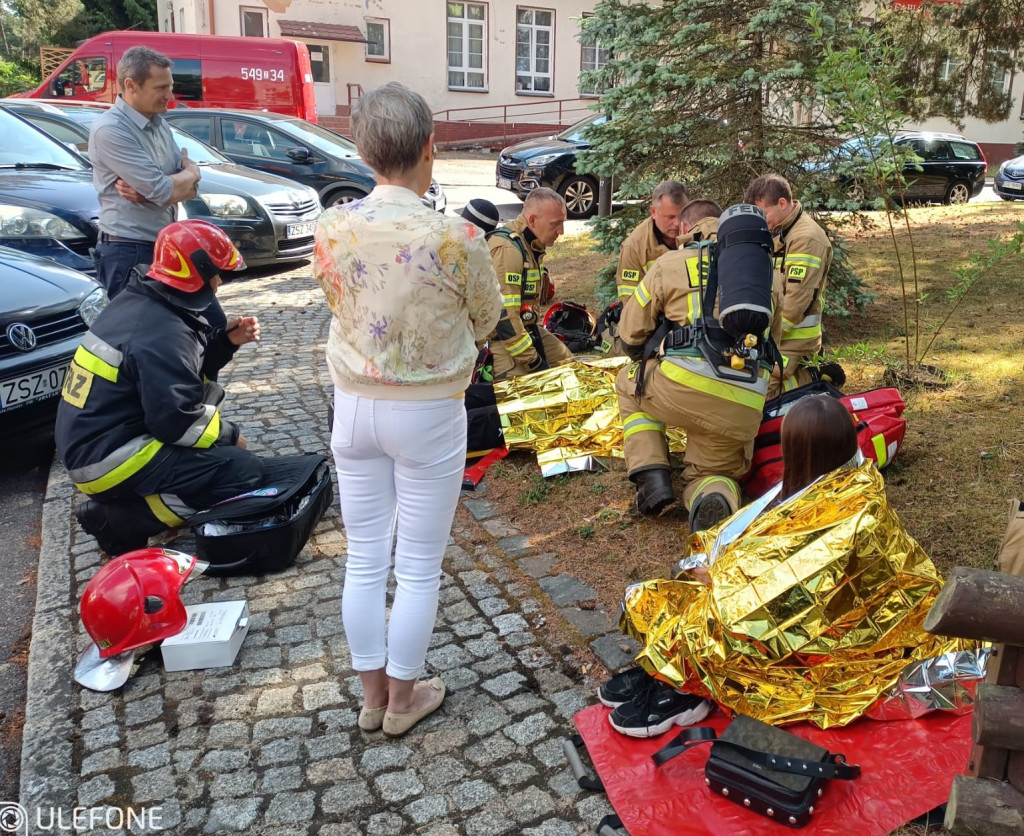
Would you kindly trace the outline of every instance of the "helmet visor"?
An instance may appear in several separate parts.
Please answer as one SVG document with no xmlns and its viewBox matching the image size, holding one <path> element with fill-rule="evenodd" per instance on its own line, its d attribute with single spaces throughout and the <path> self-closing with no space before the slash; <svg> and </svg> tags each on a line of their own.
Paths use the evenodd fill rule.
<svg viewBox="0 0 1024 836">
<path fill-rule="evenodd" d="M 121 654 L 104 659 L 100 657 L 98 646 L 93 642 L 80 655 L 74 671 L 74 680 L 90 690 L 105 692 L 116 690 L 126 682 L 131 672 L 135 657 L 135 650 L 129 650 Z"/>
</svg>

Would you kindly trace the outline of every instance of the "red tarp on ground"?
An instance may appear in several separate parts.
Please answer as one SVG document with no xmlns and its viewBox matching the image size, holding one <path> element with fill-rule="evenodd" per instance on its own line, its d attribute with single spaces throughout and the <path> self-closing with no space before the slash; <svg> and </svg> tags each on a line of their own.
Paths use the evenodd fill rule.
<svg viewBox="0 0 1024 836">
<path fill-rule="evenodd" d="M 811 823 L 798 831 L 773 822 L 709 791 L 704 782 L 704 767 L 711 745 L 697 746 L 657 768 L 649 756 L 674 738 L 679 728 L 654 739 L 632 739 L 617 733 L 608 722 L 609 709 L 599 704 L 581 711 L 573 718 L 610 801 L 630 836 L 762 836 L 798 832 L 812 836 L 883 836 L 948 800 L 954 775 L 965 773 L 971 748 L 971 713 L 959 716 L 938 711 L 916 720 L 884 722 L 861 719 L 846 727 L 823 731 L 805 723 L 788 726 L 786 730 L 846 757 L 848 762 L 862 766 L 862 776 L 854 781 L 829 780 Z M 730 718 L 719 710 L 700 725 L 711 725 L 721 734 Z"/>
</svg>

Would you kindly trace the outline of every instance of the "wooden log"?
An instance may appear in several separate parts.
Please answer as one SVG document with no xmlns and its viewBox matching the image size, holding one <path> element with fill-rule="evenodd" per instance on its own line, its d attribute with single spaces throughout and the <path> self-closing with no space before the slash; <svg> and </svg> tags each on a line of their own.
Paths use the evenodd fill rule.
<svg viewBox="0 0 1024 836">
<path fill-rule="evenodd" d="M 1024 750 L 1024 692 L 1014 686 L 991 685 L 983 683 L 978 686 L 972 721 L 972 735 L 974 742 L 982 746 L 996 746 L 1015 751 Z"/>
<path fill-rule="evenodd" d="M 987 664 L 985 682 L 994 685 L 1020 685 L 1018 679 L 1024 671 L 1020 670 L 1019 660 L 1021 647 L 1013 645 L 1005 645 L 999 644 L 992 647 L 991 654 Z"/>
<path fill-rule="evenodd" d="M 1024 752 L 1011 752 L 1008 757 L 1006 777 L 1010 784 L 1020 792 L 1024 793 Z"/>
<path fill-rule="evenodd" d="M 935 634 L 1019 645 L 1024 645 L 1024 620 L 1019 616 L 1024 610 L 1024 578 L 1001 573 L 965 567 L 956 567 L 925 618 L 924 629 Z"/>
<path fill-rule="evenodd" d="M 992 746 L 982 747 L 975 743 L 972 747 L 968 768 L 968 774 L 973 777 L 990 778 L 1001 781 L 1007 779 L 1007 768 L 1010 751 L 1006 749 Z"/>
<path fill-rule="evenodd" d="M 1007 783 L 986 779 L 979 779 L 966 776 L 955 776 L 946 812 L 945 827 L 955 836 L 1020 836 L 1024 831 L 1024 793 L 1019 792 Z"/>
</svg>

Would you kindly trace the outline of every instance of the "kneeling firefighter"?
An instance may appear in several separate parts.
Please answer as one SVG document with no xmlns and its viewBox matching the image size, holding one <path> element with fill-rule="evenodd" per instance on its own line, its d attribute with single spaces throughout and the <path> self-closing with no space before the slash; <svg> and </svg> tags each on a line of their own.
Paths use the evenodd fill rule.
<svg viewBox="0 0 1024 836">
<path fill-rule="evenodd" d="M 682 249 L 659 257 L 623 307 L 619 333 L 625 351 L 635 362 L 618 373 L 616 386 L 624 435 L 624 451 L 629 479 L 635 483 L 637 508 L 643 514 L 657 514 L 674 501 L 665 426 L 681 427 L 687 434 L 683 496 L 693 531 L 709 528 L 738 509 L 742 501 L 738 481 L 749 468 L 773 364 L 778 356 L 773 338 L 781 332 L 781 292 L 773 281 L 771 237 L 762 211 L 745 203 L 732 207 L 723 214 L 715 202 L 697 199 L 684 208 L 682 226 L 690 241 Z"/>
<path fill-rule="evenodd" d="M 261 459 L 245 450 L 246 442 L 238 427 L 222 418 L 219 406 L 225 395 L 223 388 L 209 380 L 229 361 L 239 346 L 259 339 L 259 324 L 254 317 L 236 318 L 225 328 L 211 328 L 203 314 L 212 302 L 221 283 L 221 272 L 244 268 L 242 257 L 225 234 L 207 221 L 189 220 L 170 224 L 158 236 L 153 264 L 134 273 L 124 291 L 101 313 L 83 339 L 68 370 L 57 415 L 55 435 L 58 451 L 75 485 L 90 498 L 76 510 L 82 527 L 96 538 L 101 549 L 112 556 L 147 546 L 148 537 L 179 525 L 197 511 L 260 486 L 265 471 Z"/>
</svg>

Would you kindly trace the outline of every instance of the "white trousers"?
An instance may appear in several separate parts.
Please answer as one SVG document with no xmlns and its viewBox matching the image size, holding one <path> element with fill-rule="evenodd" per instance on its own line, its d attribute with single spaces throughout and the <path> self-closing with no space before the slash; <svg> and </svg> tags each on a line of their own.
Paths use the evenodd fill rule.
<svg viewBox="0 0 1024 836">
<path fill-rule="evenodd" d="M 375 400 L 348 394 L 336 388 L 332 448 L 336 464 L 342 518 L 349 546 L 342 600 L 343 623 L 355 671 L 385 669 L 389 677 L 406 680 L 419 678 L 436 618 L 441 568 L 462 483 L 467 445 L 467 420 L 463 400 L 455 398 L 421 401 Z M 386 615 L 386 585 L 391 564 L 393 542 L 396 590 L 389 620 Z"/>
</svg>

